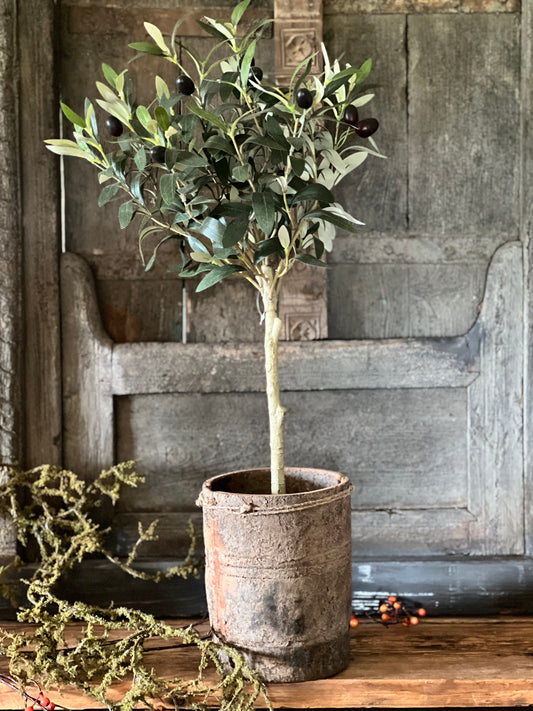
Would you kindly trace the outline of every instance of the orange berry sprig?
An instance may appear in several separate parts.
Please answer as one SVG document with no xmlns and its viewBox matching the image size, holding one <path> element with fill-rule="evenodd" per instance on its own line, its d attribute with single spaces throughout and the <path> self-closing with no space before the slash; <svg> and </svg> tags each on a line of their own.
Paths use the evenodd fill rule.
<svg viewBox="0 0 533 711">
<path fill-rule="evenodd" d="M 48 698 L 42 690 L 39 684 L 35 681 L 31 682 L 38 688 L 38 696 L 31 695 L 25 688 L 21 687 L 15 679 L 9 675 L 5 674 L 0 674 L 0 682 L 22 695 L 24 699 L 25 711 L 55 711 L 60 709 L 67 711 L 66 707 L 56 704 Z"/>
<path fill-rule="evenodd" d="M 419 625 L 420 618 L 426 617 L 427 612 L 424 608 L 403 600 L 394 595 L 390 595 L 387 599 L 379 601 L 378 609 L 371 612 L 365 612 L 366 616 L 387 626 L 400 623 L 406 627 Z M 349 627 L 354 628 L 358 626 L 359 622 L 355 614 L 352 614 Z"/>
<path fill-rule="evenodd" d="M 37 698 L 31 696 L 24 692 L 25 697 L 26 701 L 25 711 L 54 711 L 56 708 L 56 704 L 52 701 L 40 690 Z"/>
</svg>

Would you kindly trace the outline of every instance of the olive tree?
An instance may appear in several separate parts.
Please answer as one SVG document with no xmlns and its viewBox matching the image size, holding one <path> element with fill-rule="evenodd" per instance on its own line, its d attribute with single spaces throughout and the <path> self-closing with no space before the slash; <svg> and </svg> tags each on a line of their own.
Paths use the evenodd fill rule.
<svg viewBox="0 0 533 711">
<path fill-rule="evenodd" d="M 243 0 L 233 10 L 230 23 L 208 18 L 199 24 L 217 41 L 205 59 L 183 47 L 193 71 L 187 70 L 180 60 L 179 22 L 167 40 L 155 25 L 144 23 L 152 42 L 137 42 L 129 45 L 140 54 L 156 55 L 176 65 L 176 85 L 171 89 L 160 76 L 154 76 L 155 99 L 147 106 L 135 103 L 132 81 L 126 69 L 119 74 L 106 64 L 101 65 L 105 82 L 95 82 L 100 98 L 95 100 L 107 116 L 104 130 L 99 126 L 92 101 L 86 99 L 83 116 L 62 103 L 63 112 L 74 128 L 73 139 L 53 139 L 46 142 L 49 149 L 61 155 L 83 158 L 95 166 L 102 189 L 98 205 L 119 199 L 118 218 L 121 229 L 137 219 L 139 246 L 146 270 L 154 264 L 159 246 L 171 238 L 179 242 L 181 256 L 180 277 L 201 277 L 196 291 L 201 291 L 229 277 L 246 280 L 260 295 L 264 320 L 264 342 L 270 437 L 272 493 L 284 493 L 283 415 L 278 382 L 278 342 L 281 326 L 277 307 L 281 284 L 296 262 L 325 268 L 324 253 L 331 250 L 337 227 L 353 232 L 361 223 L 336 201 L 332 189 L 371 154 L 380 155 L 371 136 L 379 126 L 375 118 L 359 119 L 358 109 L 373 97 L 364 84 L 372 66 L 369 59 L 360 68 L 330 60 L 324 46 L 321 51 L 323 70 L 320 76 L 310 76 L 314 55 L 299 64 L 286 88 L 267 82 L 254 59 L 258 39 L 269 20 L 262 20 L 243 33 L 238 26 L 250 0 Z M 224 48 L 224 59 L 216 58 Z"/>
</svg>

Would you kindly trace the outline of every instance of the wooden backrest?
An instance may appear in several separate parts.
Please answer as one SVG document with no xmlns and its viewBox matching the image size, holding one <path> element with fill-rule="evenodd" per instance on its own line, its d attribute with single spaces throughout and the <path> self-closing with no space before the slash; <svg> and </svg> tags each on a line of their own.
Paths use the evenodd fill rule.
<svg viewBox="0 0 533 711">
<path fill-rule="evenodd" d="M 480 316 L 466 335 L 451 338 L 362 341 L 289 342 L 280 344 L 280 381 L 287 413 L 286 431 L 287 464 L 332 468 L 349 475 L 354 484 L 353 513 L 354 554 L 358 559 L 385 556 L 425 557 L 453 554 L 486 555 L 519 555 L 525 553 L 522 508 L 522 372 L 523 364 L 521 244 L 509 241 L 497 250 L 490 264 Z M 126 496 L 115 515 L 125 545 L 135 534 L 137 520 L 161 520 L 160 540 L 148 554 L 160 558 L 179 555 L 173 536 L 189 515 L 199 516 L 194 502 L 204 477 L 232 469 L 265 465 L 268 460 L 268 441 L 261 344 L 147 343 L 115 344 L 105 333 L 100 321 L 90 269 L 80 256 L 64 254 L 61 267 L 63 322 L 65 465 L 88 476 L 113 462 L 135 457 L 147 478 L 146 485 Z"/>
</svg>

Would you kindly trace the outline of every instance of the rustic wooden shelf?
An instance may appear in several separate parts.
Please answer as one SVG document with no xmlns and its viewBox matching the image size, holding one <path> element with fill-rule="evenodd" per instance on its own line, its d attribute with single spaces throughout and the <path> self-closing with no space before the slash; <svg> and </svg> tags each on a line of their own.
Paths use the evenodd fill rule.
<svg viewBox="0 0 533 711">
<path fill-rule="evenodd" d="M 416 628 L 393 627 L 387 628 L 366 619 L 352 633 L 352 654 L 349 669 L 331 679 L 302 683 L 269 685 L 269 696 L 275 708 L 305 709 L 370 707 L 377 708 L 496 707 L 526 706 L 533 703 L 533 617 L 481 617 L 477 618 L 442 618 L 426 619 Z M 167 642 L 163 642 L 150 652 L 150 661 L 162 676 L 181 675 L 194 675 L 198 658 L 195 649 L 178 648 Z M 96 704 L 74 689 L 64 688 L 53 694 L 54 700 L 72 709 L 96 708 Z M 15 693 L 0 685 L 0 709 L 19 709 L 22 703 Z M 117 685 L 113 692 L 117 699 L 125 692 L 125 685 Z M 18 626 L 7 622 L 4 627 L 13 628 Z M 0 670 L 5 672 L 5 659 Z M 77 629 L 73 626 L 73 638 Z"/>
</svg>

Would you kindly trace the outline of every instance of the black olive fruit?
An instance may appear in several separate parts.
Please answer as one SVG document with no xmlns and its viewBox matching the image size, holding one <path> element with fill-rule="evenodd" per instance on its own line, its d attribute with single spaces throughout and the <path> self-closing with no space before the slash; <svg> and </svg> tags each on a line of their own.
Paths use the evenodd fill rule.
<svg viewBox="0 0 533 711">
<path fill-rule="evenodd" d="M 300 108 L 307 109 L 311 107 L 313 102 L 313 95 L 307 88 L 302 88 L 297 91 L 296 96 L 296 103 Z"/>
<path fill-rule="evenodd" d="M 123 125 L 117 117 L 110 115 L 105 119 L 105 124 L 106 128 L 110 135 L 114 137 L 118 137 L 122 135 L 123 131 Z"/>
<path fill-rule="evenodd" d="M 378 120 L 374 118 L 368 118 L 360 121 L 356 124 L 354 128 L 356 133 L 362 138 L 366 138 L 370 136 L 376 132 L 379 126 Z"/>
<path fill-rule="evenodd" d="M 263 70 L 259 67 L 251 66 L 248 77 L 248 86 L 254 88 L 251 82 L 260 83 L 263 77 Z"/>
<path fill-rule="evenodd" d="M 184 95 L 188 96 L 193 94 L 195 89 L 194 83 L 190 77 L 184 74 L 182 74 L 177 77 L 176 81 L 176 85 L 178 92 Z"/>
<path fill-rule="evenodd" d="M 156 163 L 161 163 L 162 165 L 165 161 L 165 146 L 153 146 L 150 150 L 150 156 L 152 161 Z"/>
<path fill-rule="evenodd" d="M 343 118 L 344 122 L 352 126 L 358 123 L 359 119 L 358 110 L 353 104 L 349 104 L 345 109 Z"/>
</svg>

